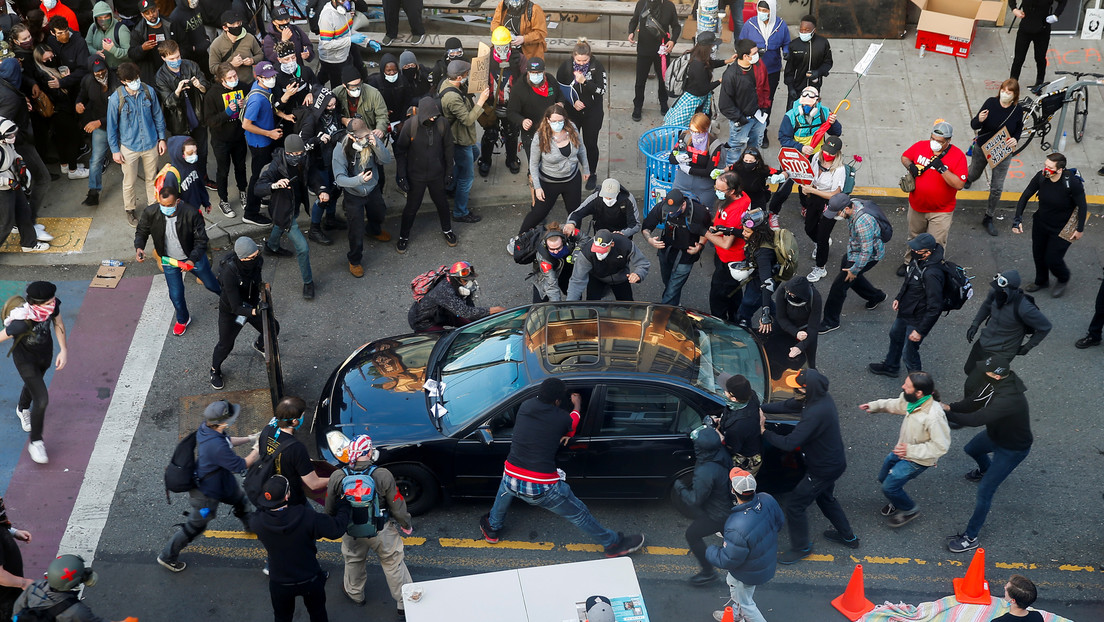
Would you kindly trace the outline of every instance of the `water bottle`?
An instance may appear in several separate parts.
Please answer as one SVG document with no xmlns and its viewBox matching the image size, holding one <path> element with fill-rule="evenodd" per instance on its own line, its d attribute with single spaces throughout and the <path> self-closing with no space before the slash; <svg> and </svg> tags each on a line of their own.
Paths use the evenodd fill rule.
<svg viewBox="0 0 1104 622">
<path fill-rule="evenodd" d="M 124 264 L 124 262 L 120 260 L 110 259 L 105 259 L 101 261 L 101 266 L 112 267 L 122 267 Z"/>
<path fill-rule="evenodd" d="M 1058 143 L 1057 150 L 1060 152 L 1064 152 L 1066 148 L 1067 140 L 1067 134 L 1064 130 L 1063 133 Z"/>
</svg>

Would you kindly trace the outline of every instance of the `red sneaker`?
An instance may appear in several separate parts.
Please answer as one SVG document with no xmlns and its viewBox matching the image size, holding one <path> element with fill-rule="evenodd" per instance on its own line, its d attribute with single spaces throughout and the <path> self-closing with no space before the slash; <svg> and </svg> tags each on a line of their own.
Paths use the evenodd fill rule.
<svg viewBox="0 0 1104 622">
<path fill-rule="evenodd" d="M 185 332 L 190 324 L 191 319 L 190 317 L 186 323 L 175 322 L 173 329 L 173 334 L 177 336 L 182 336 Z"/>
</svg>

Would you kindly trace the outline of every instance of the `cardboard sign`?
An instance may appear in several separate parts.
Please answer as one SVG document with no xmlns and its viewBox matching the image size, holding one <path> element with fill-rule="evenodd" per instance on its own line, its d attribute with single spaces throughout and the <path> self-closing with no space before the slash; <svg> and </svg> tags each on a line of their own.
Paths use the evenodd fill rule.
<svg viewBox="0 0 1104 622">
<path fill-rule="evenodd" d="M 1078 210 L 1075 209 L 1059 234 L 1059 237 L 1068 242 L 1074 242 L 1073 235 L 1077 230 L 1078 220 Z M 1086 223 L 1088 220 L 1088 212 L 1086 215 Z"/>
<path fill-rule="evenodd" d="M 490 53 L 492 49 L 484 43 L 480 42 L 478 46 L 478 52 L 476 57 L 472 59 L 468 82 L 468 93 L 478 95 L 488 87 L 489 75 Z"/>
<path fill-rule="evenodd" d="M 810 161 L 804 154 L 797 150 L 789 147 L 783 147 L 779 153 L 779 162 L 781 170 L 785 172 L 791 180 L 801 185 L 807 185 L 811 183 L 813 179 L 813 173 Z"/>
<path fill-rule="evenodd" d="M 1087 9 L 1085 13 L 1085 19 L 1081 33 L 1081 39 L 1088 40 L 1101 40 L 1104 29 L 1104 9 Z"/>
<path fill-rule="evenodd" d="M 1002 127 L 994 136 L 981 147 L 984 155 L 987 159 L 990 168 L 994 168 L 1013 153 L 1014 148 L 1009 146 L 1007 142 L 1010 136 L 1006 128 Z"/>
<path fill-rule="evenodd" d="M 125 266 L 101 266 L 98 269 L 90 284 L 90 287 L 97 288 L 108 288 L 113 289 L 117 287 L 121 279 L 126 268 Z"/>
</svg>

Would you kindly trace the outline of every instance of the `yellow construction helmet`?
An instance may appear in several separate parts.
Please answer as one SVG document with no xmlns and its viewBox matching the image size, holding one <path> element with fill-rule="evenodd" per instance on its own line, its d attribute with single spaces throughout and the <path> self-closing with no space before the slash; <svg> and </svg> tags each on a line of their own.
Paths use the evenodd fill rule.
<svg viewBox="0 0 1104 622">
<path fill-rule="evenodd" d="M 512 42 L 513 37 L 509 29 L 504 26 L 498 26 L 492 33 L 492 44 L 496 46 L 507 45 Z"/>
</svg>

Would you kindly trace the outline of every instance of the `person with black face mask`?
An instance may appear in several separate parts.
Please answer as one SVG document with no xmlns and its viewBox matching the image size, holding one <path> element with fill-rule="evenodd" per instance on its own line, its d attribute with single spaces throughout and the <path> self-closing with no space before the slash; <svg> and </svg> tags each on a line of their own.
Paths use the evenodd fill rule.
<svg viewBox="0 0 1104 622">
<path fill-rule="evenodd" d="M 576 247 L 576 241 L 563 232 L 557 222 L 548 224 L 543 239 L 537 249 L 531 276 L 537 275 L 533 285 L 533 303 L 564 300 L 573 269 L 572 255 Z"/>
<path fill-rule="evenodd" d="M 432 89 L 430 93 L 437 93 L 440 86 L 444 81 L 448 79 L 448 67 L 449 63 L 455 60 L 464 60 L 466 55 L 459 37 L 449 37 L 445 43 L 445 52 L 443 57 L 437 60 L 429 76 L 429 82 Z"/>
<path fill-rule="evenodd" d="M 403 79 L 409 88 L 409 99 L 404 105 L 404 113 L 406 106 L 415 104 L 419 100 L 430 93 L 430 69 L 419 63 L 416 54 L 409 50 L 404 50 L 398 58 Z"/>
<path fill-rule="evenodd" d="M 0 497 L 0 620 L 10 620 L 13 612 L 13 605 L 25 588 L 33 584 L 34 580 L 24 576 L 23 558 L 16 542 L 30 543 L 32 535 L 28 531 L 14 528 L 6 512 L 4 500 Z"/>
<path fill-rule="evenodd" d="M 805 366 L 816 368 L 817 339 L 822 313 L 822 297 L 807 279 L 798 276 L 789 280 L 775 294 L 775 320 L 770 326 L 765 348 L 770 362 L 772 379 L 779 380 L 786 370 L 800 369 Z"/>
<path fill-rule="evenodd" d="M 637 46 L 635 93 L 633 103 L 632 119 L 637 122 L 641 121 L 644 101 L 644 93 L 649 71 L 653 70 L 658 77 L 657 84 L 661 115 L 666 115 L 669 107 L 667 90 L 662 76 L 660 52 L 662 48 L 664 54 L 669 54 L 675 43 L 680 38 L 681 28 L 674 4 L 669 0 L 638 0 L 632 17 L 628 25 L 628 41 Z"/>
<path fill-rule="evenodd" d="M 1019 355 L 1025 355 L 1042 341 L 1052 329 L 1052 324 L 1035 303 L 1034 299 L 1020 288 L 1021 278 L 1017 270 L 1009 270 L 997 274 L 990 283 L 991 289 L 977 312 L 971 325 L 966 334 L 967 342 L 973 342 L 981 324 L 986 323 L 973 347 L 964 366 L 964 373 L 970 375 L 978 364 L 991 356 L 998 355 L 1010 361 Z M 1024 337 L 1029 337 L 1028 341 L 1024 343 Z"/>
<path fill-rule="evenodd" d="M 310 262 L 309 246 L 297 222 L 300 207 L 306 208 L 309 200 L 308 186 L 323 203 L 329 200 L 329 187 L 318 176 L 311 176 L 307 166 L 307 158 L 304 142 L 298 134 L 292 134 L 285 139 L 283 148 L 274 149 L 271 161 L 259 175 L 255 188 L 257 195 L 270 198 L 269 208 L 272 215 L 272 231 L 264 247 L 265 254 L 277 257 L 296 256 L 303 281 L 302 296 L 308 300 L 313 299 L 315 293 Z M 294 253 L 280 246 L 280 239 L 286 232 L 294 247 Z"/>
<path fill-rule="evenodd" d="M 258 245 L 251 238 L 243 236 L 235 240 L 234 249 L 223 257 L 219 263 L 218 279 L 222 289 L 219 302 L 219 315 L 218 322 L 219 338 L 213 352 L 210 379 L 212 389 L 221 390 L 224 386 L 224 382 L 221 365 L 232 350 L 238 334 L 246 323 L 258 331 L 258 335 L 253 344 L 254 350 L 264 355 L 263 327 L 261 323 L 261 312 L 260 291 L 262 287 L 262 271 L 263 261 Z M 278 320 L 275 324 L 277 336 L 280 328 Z"/>
<path fill-rule="evenodd" d="M 746 470 L 754 476 L 758 473 L 762 463 L 762 439 L 759 422 L 760 399 L 745 376 L 722 374 L 718 378 L 718 385 L 724 390 L 724 396 L 728 403 L 721 416 L 713 419 L 722 437 L 722 441 L 731 458 L 733 467 Z"/>
</svg>

